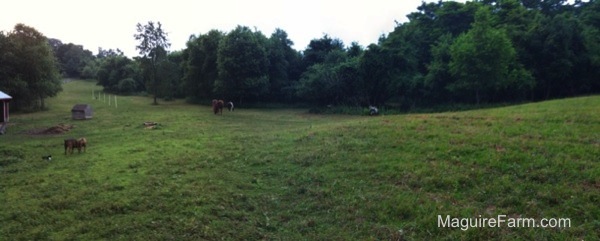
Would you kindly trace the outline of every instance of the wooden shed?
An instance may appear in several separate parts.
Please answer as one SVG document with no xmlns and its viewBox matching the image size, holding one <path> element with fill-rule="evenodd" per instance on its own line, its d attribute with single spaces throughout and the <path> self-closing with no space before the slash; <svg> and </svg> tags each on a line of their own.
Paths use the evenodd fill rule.
<svg viewBox="0 0 600 241">
<path fill-rule="evenodd" d="M 91 119 L 93 115 L 93 111 L 90 104 L 77 104 L 75 105 L 74 105 L 71 111 L 72 113 L 72 119 L 77 120 L 82 120 Z"/>
<path fill-rule="evenodd" d="M 9 101 L 13 98 L 4 92 L 0 91 L 0 105 L 1 103 L 0 110 L 0 134 L 4 134 L 5 132 L 6 126 L 9 121 Z"/>
</svg>

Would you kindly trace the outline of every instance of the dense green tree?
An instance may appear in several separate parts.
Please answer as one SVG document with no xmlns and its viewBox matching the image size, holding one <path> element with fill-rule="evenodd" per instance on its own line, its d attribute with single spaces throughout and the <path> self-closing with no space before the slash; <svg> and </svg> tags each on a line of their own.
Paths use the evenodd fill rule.
<svg viewBox="0 0 600 241">
<path fill-rule="evenodd" d="M 363 54 L 364 50 L 363 47 L 358 44 L 358 42 L 352 42 L 350 46 L 347 50 L 348 56 L 348 57 L 352 58 L 355 57 L 359 57 Z"/>
<path fill-rule="evenodd" d="M 184 54 L 185 61 L 184 66 L 184 84 L 186 91 L 186 95 L 197 101 L 200 100 L 210 100 L 211 98 L 215 98 L 213 92 L 214 88 L 214 84 L 218 77 L 217 59 L 219 43 L 224 36 L 223 32 L 216 30 L 212 30 L 207 33 L 197 36 L 191 36 L 187 43 L 187 48 Z"/>
<path fill-rule="evenodd" d="M 394 58 L 394 52 L 375 44 L 370 44 L 360 60 L 359 65 L 362 82 L 358 85 L 362 93 L 361 101 L 363 105 L 382 105 L 394 95 L 398 93 L 398 87 L 395 79 L 399 73 L 399 68 L 401 68 Z"/>
<path fill-rule="evenodd" d="M 93 60 L 94 57 L 91 51 L 84 49 L 82 45 L 76 45 L 72 43 L 67 44 L 59 44 L 54 53 L 61 67 L 61 71 L 63 76 L 67 77 L 76 78 L 81 78 L 83 70 L 88 62 Z"/>
<path fill-rule="evenodd" d="M 335 90 L 339 93 L 339 98 L 343 104 L 357 106 L 365 105 L 368 98 L 362 85 L 364 80 L 361 72 L 360 63 L 360 56 L 354 56 L 357 54 L 356 49 L 350 49 L 347 53 L 348 58 L 341 63 L 335 66 L 334 70 L 340 83 L 339 89 Z"/>
<path fill-rule="evenodd" d="M 332 50 L 324 58 L 323 63 L 318 63 L 311 66 L 304 73 L 296 86 L 298 95 L 304 100 L 321 105 L 348 105 L 359 106 L 368 102 L 368 99 L 365 90 L 361 84 L 363 84 L 360 66 L 360 56 L 350 56 L 350 53 L 343 50 Z"/>
<path fill-rule="evenodd" d="M 315 39 L 311 40 L 309 44 L 303 53 L 303 63 L 306 68 L 314 64 L 320 63 L 324 62 L 327 55 L 331 52 L 336 50 L 343 51 L 344 49 L 344 44 L 340 39 L 332 38 L 325 34 L 321 39 Z"/>
<path fill-rule="evenodd" d="M 62 89 L 58 66 L 55 59 L 47 38 L 35 29 L 23 24 L 17 24 L 12 31 L 5 35 L 1 33 L 0 42 L 0 67 L 0 88 L 12 95 L 14 99 L 14 108 L 45 109 L 45 99 L 54 96 Z"/>
<path fill-rule="evenodd" d="M 427 69 L 427 64 L 431 58 L 429 51 L 430 45 L 425 46 L 423 42 L 430 42 L 429 38 L 431 38 L 428 33 L 417 24 L 407 23 L 406 24 L 398 25 L 392 33 L 384 40 L 380 43 L 382 56 L 386 58 L 385 64 L 389 66 L 385 70 L 388 70 L 390 89 L 385 91 L 391 91 L 391 96 L 379 100 L 372 104 L 380 105 L 384 104 L 390 99 L 394 99 L 394 101 L 407 105 L 414 105 L 422 99 L 420 91 L 424 83 L 424 74 Z M 387 96 L 387 94 L 381 96 Z"/>
<path fill-rule="evenodd" d="M 486 7 L 478 10 L 471 30 L 466 33 L 459 36 L 450 48 L 451 60 L 449 67 L 452 75 L 457 80 L 449 86 L 455 92 L 473 93 L 475 102 L 478 104 L 482 101 L 486 101 L 493 100 L 499 91 L 510 86 L 513 82 L 512 78 L 518 78 L 513 81 L 526 81 L 530 80 L 527 71 L 521 70 L 516 58 L 516 52 L 504 30 L 500 29 L 494 29 L 490 10 Z M 514 84 L 528 85 L 530 83 L 522 83 L 518 82 Z"/>
<path fill-rule="evenodd" d="M 159 78 L 164 75 L 158 73 L 159 69 L 159 64 L 166 56 L 166 50 L 171 46 L 167 38 L 167 33 L 162 29 L 162 25 L 159 21 L 156 24 L 150 20 L 147 24 L 143 25 L 140 23 L 136 24 L 137 32 L 133 37 L 140 42 L 136 47 L 136 48 L 142 56 L 142 67 L 145 73 L 145 80 L 146 90 L 154 96 L 154 104 L 157 104 L 157 98 L 162 90 L 161 88 L 163 79 Z"/>
<path fill-rule="evenodd" d="M 451 34 L 447 34 L 440 37 L 436 43 L 431 47 L 432 60 L 428 66 L 428 71 L 424 80 L 424 90 L 423 88 L 424 96 L 428 103 L 441 103 L 445 101 L 456 101 L 456 96 L 452 96 L 448 89 L 449 84 L 455 81 L 455 80 L 450 71 L 449 65 L 451 60 L 450 49 L 455 39 Z"/>
<path fill-rule="evenodd" d="M 97 73 L 99 69 L 101 63 L 101 59 L 96 58 L 92 58 L 85 63 L 85 65 L 81 71 L 81 75 L 80 77 L 84 79 L 94 79 L 97 77 Z"/>
<path fill-rule="evenodd" d="M 215 93 L 220 97 L 227 99 L 233 99 L 240 103 L 244 100 L 256 100 L 264 95 L 268 93 L 269 87 L 269 65 L 267 49 L 268 44 L 268 39 L 259 31 L 253 31 L 249 28 L 244 26 L 237 26 L 234 30 L 228 33 L 219 43 L 217 65 L 218 63 L 218 78 L 215 82 Z"/>
<path fill-rule="evenodd" d="M 134 77 L 135 77 L 137 69 L 136 63 L 127 57 L 123 55 L 118 55 L 102 58 L 100 65 L 98 68 L 97 75 L 98 85 L 103 86 L 105 91 L 111 92 L 128 93 L 134 92 L 139 87 L 137 83 L 124 85 L 120 82 L 126 79 L 130 79 L 135 81 Z M 131 89 L 132 86 L 136 88 Z"/>
<path fill-rule="evenodd" d="M 64 45 L 62 41 L 58 39 L 52 38 L 48 38 L 48 43 L 55 54 L 57 52 L 59 47 L 63 45 Z"/>
<path fill-rule="evenodd" d="M 183 57 L 181 51 L 175 51 L 168 54 L 159 64 L 158 69 L 159 79 L 161 79 L 163 84 L 161 88 L 162 90 L 161 96 L 167 100 L 175 98 L 180 98 L 184 96 L 184 92 L 182 80 L 183 74 L 182 66 L 183 64 Z"/>
<path fill-rule="evenodd" d="M 420 10 L 408 15 L 410 22 L 403 24 L 399 24 L 388 37 L 385 44 L 390 48 L 396 48 L 410 45 L 410 57 L 414 63 L 417 71 L 414 74 L 426 75 L 428 63 L 432 62 L 431 46 L 444 35 L 450 34 L 454 37 L 469 30 L 474 18 L 474 14 L 481 5 L 473 2 L 462 3 L 449 1 L 439 1 L 436 3 L 424 3 L 416 9 Z"/>
<path fill-rule="evenodd" d="M 338 66 L 347 60 L 347 54 L 342 50 L 332 50 L 323 57 L 322 63 L 317 63 L 310 66 L 303 74 L 296 87 L 299 95 L 301 98 L 310 102 L 321 105 L 336 104 L 344 104 L 344 96 L 341 88 L 343 87 L 343 80 L 338 75 L 337 70 Z"/>
<path fill-rule="evenodd" d="M 26 82 L 18 77 L 15 67 L 16 62 L 16 57 L 14 51 L 14 44 L 9 37 L 9 35 L 4 33 L 5 32 L 0 31 L 0 89 L 4 92 L 8 93 L 14 97 L 13 103 L 13 108 L 19 108 L 19 106 L 30 105 L 27 99 L 28 92 L 26 86 L 27 86 Z"/>
<path fill-rule="evenodd" d="M 535 57 L 530 49 L 532 38 L 531 39 L 532 32 L 531 30 L 536 28 L 536 21 L 543 16 L 537 11 L 532 11 L 527 9 L 517 0 L 500 0 L 493 6 L 499 28 L 505 29 L 508 36 L 511 40 L 517 54 L 519 61 L 525 65 L 528 70 L 534 68 L 530 65 Z"/>
<path fill-rule="evenodd" d="M 548 16 L 538 19 L 538 23 L 531 36 L 530 51 L 532 53 L 531 64 L 533 68 L 533 72 L 538 84 L 536 88 L 535 95 L 535 99 L 548 99 L 554 97 L 560 97 L 573 96 L 583 91 L 579 87 L 587 87 L 583 83 L 580 75 L 581 67 L 587 66 L 588 55 L 584 43 L 584 39 L 580 22 L 571 13 L 565 13 L 552 16 Z"/>
<path fill-rule="evenodd" d="M 596 93 L 600 92 L 600 81 L 598 77 L 600 74 L 600 1 L 591 1 L 583 6 L 584 10 L 582 12 L 581 16 L 583 41 L 585 46 L 587 59 L 588 63 L 584 70 L 580 70 L 581 78 L 585 79 L 586 85 L 589 85 L 589 91 L 585 93 Z"/>
<path fill-rule="evenodd" d="M 470 26 L 473 22 L 475 13 L 480 7 L 479 4 L 472 2 L 462 3 L 451 1 L 441 2 L 440 0 L 439 5 L 440 6 L 435 12 L 435 29 L 433 37 L 437 37 L 443 34 L 449 33 L 455 36 L 457 36 L 469 30 Z"/>
<path fill-rule="evenodd" d="M 553 15 L 562 11 L 566 9 L 565 6 L 567 2 L 567 0 L 521 0 L 521 3 L 527 8 L 531 10 L 536 10 L 546 15 Z"/>
<path fill-rule="evenodd" d="M 98 58 L 104 58 L 113 56 L 124 55 L 124 53 L 119 49 L 104 49 L 100 47 L 98 49 L 98 54 L 95 56 Z"/>
<path fill-rule="evenodd" d="M 275 101 L 283 101 L 286 95 L 284 89 L 289 88 L 293 83 L 295 75 L 293 65 L 298 63 L 298 53 L 292 48 L 293 42 L 288 37 L 287 33 L 280 29 L 276 29 L 272 34 L 269 40 L 267 48 L 269 63 L 269 79 L 270 85 L 269 94 L 270 100 Z"/>
<path fill-rule="evenodd" d="M 105 61 L 105 60 L 109 59 L 113 57 L 124 56 L 124 54 L 121 50 L 117 49 L 116 50 L 112 49 L 104 49 L 100 47 L 97 55 L 86 58 L 85 64 L 81 71 L 80 77 L 84 79 L 97 79 L 101 66 Z M 143 87 L 143 83 L 140 83 L 141 80 L 137 79 L 136 82 L 136 86 Z M 104 86 L 107 90 L 111 89 L 109 85 Z M 135 72 L 139 72 L 137 69 Z M 140 68 L 135 68 L 136 69 Z"/>
<path fill-rule="evenodd" d="M 330 102 L 335 99 L 331 90 L 334 89 L 337 81 L 334 77 L 332 69 L 323 64 L 313 64 L 303 74 L 296 87 L 296 94 L 303 100 L 322 105 L 331 104 Z"/>
</svg>

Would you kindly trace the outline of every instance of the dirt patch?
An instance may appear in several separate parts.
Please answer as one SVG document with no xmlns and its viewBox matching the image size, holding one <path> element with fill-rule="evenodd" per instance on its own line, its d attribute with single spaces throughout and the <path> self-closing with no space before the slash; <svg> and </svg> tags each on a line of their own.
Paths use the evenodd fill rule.
<svg viewBox="0 0 600 241">
<path fill-rule="evenodd" d="M 44 129 L 37 129 L 28 131 L 27 133 L 31 135 L 53 135 L 66 133 L 74 127 L 74 125 L 62 124 L 63 123 Z"/>
<path fill-rule="evenodd" d="M 146 129 L 158 129 L 160 125 L 160 124 L 156 122 L 152 122 L 148 121 L 149 122 L 144 122 L 143 125 L 145 128 Z"/>
</svg>

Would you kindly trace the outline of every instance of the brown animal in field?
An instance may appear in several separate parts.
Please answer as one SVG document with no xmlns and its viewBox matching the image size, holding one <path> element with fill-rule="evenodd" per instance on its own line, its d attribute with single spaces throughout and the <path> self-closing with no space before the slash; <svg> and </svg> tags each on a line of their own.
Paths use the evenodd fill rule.
<svg viewBox="0 0 600 241">
<path fill-rule="evenodd" d="M 77 139 L 72 138 L 64 140 L 65 156 L 68 152 L 72 154 L 74 148 L 77 148 L 79 153 L 81 153 L 81 149 L 83 148 L 85 153 L 85 150 L 87 146 L 87 142 L 86 138 L 82 138 L 84 137 Z"/>
<path fill-rule="evenodd" d="M 86 138 L 82 137 L 77 140 L 78 145 L 78 149 L 80 153 L 81 151 L 82 148 L 84 152 L 86 151 L 87 143 L 87 142 Z"/>
<path fill-rule="evenodd" d="M 222 111 L 224 106 L 224 102 L 223 100 L 219 100 L 213 99 L 212 102 L 212 107 L 214 114 L 216 114 L 220 113 L 222 116 Z"/>
<path fill-rule="evenodd" d="M 73 147 L 74 149 L 77 145 L 78 147 L 77 140 L 73 138 L 69 139 L 65 139 L 64 141 L 65 154 L 66 156 L 67 152 L 68 152 L 72 154 L 73 152 Z"/>
</svg>

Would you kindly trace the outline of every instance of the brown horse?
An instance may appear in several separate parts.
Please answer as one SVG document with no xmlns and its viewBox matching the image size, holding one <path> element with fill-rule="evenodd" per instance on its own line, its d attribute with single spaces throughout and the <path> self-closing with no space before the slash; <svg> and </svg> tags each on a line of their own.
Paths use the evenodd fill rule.
<svg viewBox="0 0 600 241">
<path fill-rule="evenodd" d="M 78 145 L 78 149 L 80 153 L 81 151 L 82 148 L 84 152 L 86 151 L 87 143 L 87 142 L 86 138 L 82 137 L 77 140 Z"/>
<path fill-rule="evenodd" d="M 216 114 L 220 113 L 222 116 L 222 111 L 224 106 L 224 102 L 223 100 L 219 100 L 213 99 L 212 102 L 212 107 L 214 114 Z"/>
<path fill-rule="evenodd" d="M 73 151 L 73 148 L 76 148 L 78 145 L 77 140 L 73 138 L 69 139 L 65 139 L 64 142 L 65 154 L 66 156 L 67 152 L 71 153 L 72 155 Z"/>
<path fill-rule="evenodd" d="M 81 153 L 81 149 L 83 148 L 85 153 L 85 150 L 87 146 L 87 142 L 86 138 L 82 138 L 84 137 L 77 139 L 72 138 L 64 140 L 65 155 L 66 155 L 68 151 L 71 155 L 73 153 L 73 149 L 76 148 L 77 148 L 79 153 Z"/>
</svg>

